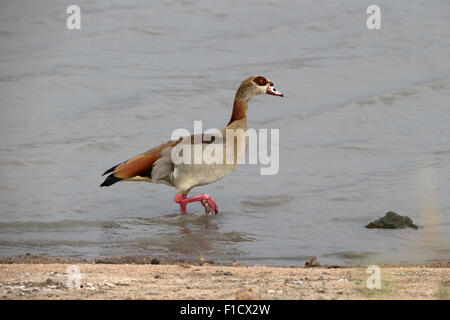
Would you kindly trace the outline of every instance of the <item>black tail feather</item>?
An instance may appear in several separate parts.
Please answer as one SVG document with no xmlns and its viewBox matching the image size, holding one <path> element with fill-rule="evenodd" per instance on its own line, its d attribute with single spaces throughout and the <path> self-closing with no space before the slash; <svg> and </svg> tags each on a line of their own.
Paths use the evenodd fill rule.
<svg viewBox="0 0 450 320">
<path fill-rule="evenodd" d="M 118 165 L 117 165 L 113 167 L 104 172 L 102 175 L 103 176 L 109 173 L 113 172 Z"/>
<path fill-rule="evenodd" d="M 116 177 L 112 174 L 110 174 L 100 186 L 102 187 L 106 186 L 110 186 L 115 183 L 122 180 L 122 178 L 118 178 Z"/>
</svg>

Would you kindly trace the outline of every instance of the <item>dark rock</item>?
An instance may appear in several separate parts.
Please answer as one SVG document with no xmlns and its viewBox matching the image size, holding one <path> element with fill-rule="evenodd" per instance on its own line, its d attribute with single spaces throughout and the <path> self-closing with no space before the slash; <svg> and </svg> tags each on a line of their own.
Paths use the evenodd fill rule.
<svg viewBox="0 0 450 320">
<path fill-rule="evenodd" d="M 151 263 L 152 265 L 156 265 L 160 264 L 159 260 L 155 258 L 156 259 L 152 259 Z"/>
<path fill-rule="evenodd" d="M 401 216 L 394 212 L 390 211 L 383 217 L 370 223 L 365 227 L 370 229 L 374 228 L 389 229 L 402 229 L 408 227 L 415 229 L 418 229 L 418 226 L 414 224 L 410 218 L 406 216 Z"/>
</svg>

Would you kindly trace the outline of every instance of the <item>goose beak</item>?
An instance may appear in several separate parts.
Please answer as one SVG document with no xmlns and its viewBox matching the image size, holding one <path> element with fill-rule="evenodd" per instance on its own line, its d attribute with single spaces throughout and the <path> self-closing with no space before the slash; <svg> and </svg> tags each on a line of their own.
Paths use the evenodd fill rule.
<svg viewBox="0 0 450 320">
<path fill-rule="evenodd" d="M 272 95 L 283 97 L 284 95 L 273 86 L 273 84 L 270 84 L 267 88 L 266 92 L 267 94 Z"/>
</svg>

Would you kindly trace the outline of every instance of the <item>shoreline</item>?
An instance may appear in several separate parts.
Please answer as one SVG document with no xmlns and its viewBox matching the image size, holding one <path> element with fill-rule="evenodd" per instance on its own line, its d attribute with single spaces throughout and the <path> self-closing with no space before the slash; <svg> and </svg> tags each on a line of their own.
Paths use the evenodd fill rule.
<svg viewBox="0 0 450 320">
<path fill-rule="evenodd" d="M 0 265 L 7 264 L 99 264 L 120 265 L 124 264 L 135 265 L 151 265 L 155 264 L 166 265 L 181 265 L 186 264 L 194 266 L 210 265 L 213 266 L 234 266 L 236 265 L 249 267 L 256 266 L 264 266 L 276 268 L 312 268 L 308 265 L 312 262 L 318 263 L 317 267 L 321 267 L 326 269 L 353 268 L 365 268 L 369 265 L 366 263 L 342 264 L 320 264 L 318 257 L 311 257 L 310 261 L 306 260 L 303 264 L 278 265 L 264 264 L 252 264 L 242 263 L 237 260 L 228 262 L 215 261 L 201 254 L 199 259 L 194 259 L 172 258 L 157 256 L 125 256 L 103 257 L 92 257 L 88 258 L 82 257 L 64 257 L 52 256 L 44 254 L 35 254 L 27 253 L 25 254 L 2 256 L 0 254 Z M 450 260 L 448 261 L 438 261 L 427 263 L 393 263 L 389 262 L 375 263 L 381 267 L 420 267 L 443 268 L 450 268 Z"/>
<path fill-rule="evenodd" d="M 450 263 L 442 263 L 430 265 L 416 265 L 402 266 L 386 264 L 380 265 L 380 289 L 367 289 L 367 279 L 370 275 L 365 267 L 324 266 L 307 268 L 303 267 L 287 267 L 232 265 L 218 265 L 204 259 L 194 264 L 181 261 L 163 260 L 158 264 L 152 264 L 152 258 L 113 258 L 90 262 L 86 259 L 74 260 L 64 260 L 30 255 L 13 257 L 0 257 L 0 299 L 164 299 L 187 299 L 191 300 L 216 299 L 295 299 L 431 299 L 450 299 Z M 80 289 L 70 289 L 68 280 L 72 273 L 73 264 L 80 270 Z"/>
</svg>

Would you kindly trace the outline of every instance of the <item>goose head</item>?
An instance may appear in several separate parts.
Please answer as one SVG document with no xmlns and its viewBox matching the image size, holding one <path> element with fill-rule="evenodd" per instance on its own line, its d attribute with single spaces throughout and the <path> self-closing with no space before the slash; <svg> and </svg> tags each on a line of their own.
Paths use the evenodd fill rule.
<svg viewBox="0 0 450 320">
<path fill-rule="evenodd" d="M 263 76 L 256 75 L 246 78 L 241 84 L 236 94 L 236 98 L 240 100 L 245 100 L 247 101 L 254 96 L 262 94 L 266 94 L 283 97 L 283 94 L 275 88 L 273 83 L 267 78 Z"/>
</svg>

